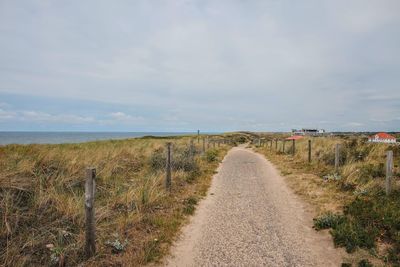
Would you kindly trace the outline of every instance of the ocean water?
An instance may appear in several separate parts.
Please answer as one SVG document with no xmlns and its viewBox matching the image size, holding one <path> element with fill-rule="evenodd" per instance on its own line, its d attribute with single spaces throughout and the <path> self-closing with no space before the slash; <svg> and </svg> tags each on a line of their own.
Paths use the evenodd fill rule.
<svg viewBox="0 0 400 267">
<path fill-rule="evenodd" d="M 182 135 L 195 134 L 196 133 L 170 132 L 0 132 L 0 145 L 15 144 L 50 144 L 73 143 L 79 143 L 99 140 L 122 139 L 138 137 L 149 136 L 175 136 Z"/>
</svg>

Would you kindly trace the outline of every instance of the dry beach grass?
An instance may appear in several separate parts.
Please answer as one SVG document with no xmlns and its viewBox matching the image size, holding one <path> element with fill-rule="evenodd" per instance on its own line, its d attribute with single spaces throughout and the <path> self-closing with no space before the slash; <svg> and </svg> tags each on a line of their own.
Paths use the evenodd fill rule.
<svg viewBox="0 0 400 267">
<path fill-rule="evenodd" d="M 163 138 L 154 138 L 150 137 L 115 141 L 102 141 L 77 144 L 43 145 L 11 145 L 0 147 L 0 265 L 11 266 L 46 266 L 64 264 L 71 266 L 82 264 L 89 266 L 125 266 L 140 265 L 157 260 L 168 250 L 169 246 L 188 214 L 191 214 L 198 199 L 205 195 L 214 171 L 229 148 L 229 144 L 211 149 L 203 156 L 197 153 L 193 160 L 187 154 L 190 137 Z M 97 183 L 95 205 L 96 209 L 97 255 L 86 262 L 83 252 L 85 239 L 84 232 L 84 173 L 87 166 L 97 167 Z M 163 186 L 166 142 L 173 142 L 173 172 L 172 193 L 167 195 Z M 195 141 L 198 153 L 201 145 Z"/>
</svg>

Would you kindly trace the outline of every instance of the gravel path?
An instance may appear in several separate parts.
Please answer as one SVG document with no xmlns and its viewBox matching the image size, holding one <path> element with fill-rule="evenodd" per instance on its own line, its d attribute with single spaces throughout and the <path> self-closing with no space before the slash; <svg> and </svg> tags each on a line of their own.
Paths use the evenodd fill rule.
<svg viewBox="0 0 400 267">
<path fill-rule="evenodd" d="M 318 233 L 312 229 L 312 216 L 310 210 L 286 185 L 284 181 L 272 164 L 263 157 L 245 148 L 239 147 L 231 150 L 225 158 L 214 179 L 206 199 L 201 202 L 190 224 L 185 227 L 181 237 L 172 249 L 172 255 L 166 261 L 166 266 L 340 266 L 341 260 L 340 253 L 334 248 L 329 234 Z"/>
</svg>

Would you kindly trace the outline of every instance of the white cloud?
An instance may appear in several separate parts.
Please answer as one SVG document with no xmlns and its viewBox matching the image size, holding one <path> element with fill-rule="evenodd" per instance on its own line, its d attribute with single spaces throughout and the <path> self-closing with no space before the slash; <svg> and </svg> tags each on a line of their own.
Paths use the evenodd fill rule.
<svg viewBox="0 0 400 267">
<path fill-rule="evenodd" d="M 38 111 L 12 110 L 6 110 L 0 109 L 0 121 L 17 121 L 49 123 L 60 123 L 75 124 L 92 123 L 96 121 L 93 117 L 86 117 L 69 114 L 51 114 L 43 112 Z"/>
<path fill-rule="evenodd" d="M 11 120 L 16 118 L 16 113 L 11 111 L 7 111 L 2 109 L 0 109 L 0 121 L 2 121 Z"/>
<path fill-rule="evenodd" d="M 95 119 L 88 115 L 67 117 L 61 109 L 53 114 L 42 112 L 19 114 L 31 120 L 47 122 L 72 121 L 79 123 L 91 123 L 151 126 L 157 125 L 161 130 L 179 126 L 197 128 L 201 125 L 210 129 L 233 129 L 246 127 L 274 130 L 291 129 L 293 124 L 301 126 L 322 124 L 331 128 L 357 127 L 350 122 L 360 122 L 366 125 L 371 118 L 397 117 L 400 110 L 393 102 L 399 99 L 398 91 L 400 67 L 400 17 L 397 13 L 400 7 L 399 0 L 380 0 L 330 1 L 312 0 L 305 3 L 290 1 L 240 1 L 232 0 L 210 1 L 167 1 L 155 2 L 144 0 L 113 3 L 89 0 L 84 3 L 72 2 L 66 4 L 11 1 L 3 3 L 0 9 L 0 93 L 9 93 L 104 102 L 114 105 L 115 112 L 105 111 L 104 118 Z M 129 104 L 134 110 L 141 108 L 141 116 L 131 115 L 131 110 L 119 108 Z M 90 110 L 89 114 L 104 114 L 98 110 Z M 388 122 L 387 127 L 398 127 L 393 123 Z"/>
<path fill-rule="evenodd" d="M 143 118 L 139 116 L 133 116 L 126 114 L 122 112 L 114 112 L 110 114 L 110 118 L 111 117 L 118 120 L 142 120 Z"/>
<path fill-rule="evenodd" d="M 21 120 L 35 122 L 53 122 L 58 123 L 79 124 L 86 123 L 95 122 L 95 119 L 91 117 L 86 117 L 69 114 L 51 114 L 43 112 L 33 111 L 21 111 L 19 112 L 18 113 L 18 119 Z"/>
</svg>

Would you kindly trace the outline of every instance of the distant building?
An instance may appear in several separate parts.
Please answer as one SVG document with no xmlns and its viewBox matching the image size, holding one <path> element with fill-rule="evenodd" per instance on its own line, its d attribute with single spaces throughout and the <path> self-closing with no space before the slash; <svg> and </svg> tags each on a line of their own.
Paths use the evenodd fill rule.
<svg viewBox="0 0 400 267">
<path fill-rule="evenodd" d="M 369 137 L 368 141 L 370 142 L 387 143 L 396 143 L 396 138 L 393 136 L 389 134 L 381 132 L 382 133 L 378 133 L 370 137 Z"/>
<path fill-rule="evenodd" d="M 300 130 L 292 129 L 292 135 L 303 135 L 301 136 L 309 135 L 318 136 L 316 135 L 321 135 L 325 134 L 325 130 L 323 129 L 306 129 L 304 128 Z"/>
</svg>

